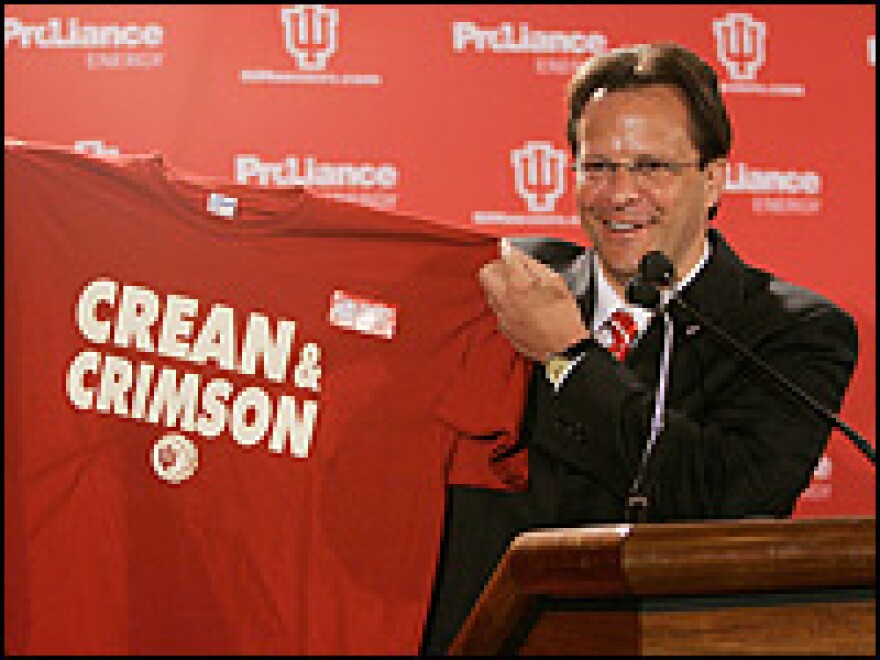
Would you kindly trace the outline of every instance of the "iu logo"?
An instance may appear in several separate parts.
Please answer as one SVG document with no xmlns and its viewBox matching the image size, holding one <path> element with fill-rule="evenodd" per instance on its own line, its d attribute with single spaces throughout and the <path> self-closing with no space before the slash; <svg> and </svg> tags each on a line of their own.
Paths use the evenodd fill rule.
<svg viewBox="0 0 880 660">
<path fill-rule="evenodd" d="M 190 478 L 195 472 L 198 465 L 198 451 L 196 445 L 187 438 L 178 434 L 168 434 L 159 439 L 154 446 L 152 453 L 152 462 L 155 473 L 163 480 L 173 484 L 178 484 Z"/>
<path fill-rule="evenodd" d="M 328 60 L 337 50 L 338 10 L 328 8 L 322 5 L 296 5 L 291 8 L 281 9 L 282 20 L 284 24 L 286 49 L 296 60 L 299 68 L 311 71 L 324 70 Z"/>
<path fill-rule="evenodd" d="M 716 41 L 718 59 L 726 68 L 731 80 L 754 80 L 759 69 L 765 61 L 766 24 L 753 18 L 749 13 L 729 13 L 724 18 L 713 21 L 714 32 Z"/>
<path fill-rule="evenodd" d="M 525 201 L 530 212 L 552 212 L 557 201 L 564 191 L 564 177 L 566 154 L 563 150 L 555 149 L 551 143 L 534 141 L 526 143 L 522 148 L 511 151 L 511 158 L 514 169 L 516 191 Z"/>
</svg>

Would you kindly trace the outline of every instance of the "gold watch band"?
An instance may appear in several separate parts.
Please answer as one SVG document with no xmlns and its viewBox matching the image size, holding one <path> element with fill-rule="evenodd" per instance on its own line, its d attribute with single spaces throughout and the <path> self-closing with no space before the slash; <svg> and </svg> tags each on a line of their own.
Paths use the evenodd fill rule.
<svg viewBox="0 0 880 660">
<path fill-rule="evenodd" d="M 561 355 L 555 355 L 546 362 L 544 367 L 545 373 L 545 377 L 554 385 L 558 384 L 563 374 L 573 361 L 573 360 Z"/>
</svg>

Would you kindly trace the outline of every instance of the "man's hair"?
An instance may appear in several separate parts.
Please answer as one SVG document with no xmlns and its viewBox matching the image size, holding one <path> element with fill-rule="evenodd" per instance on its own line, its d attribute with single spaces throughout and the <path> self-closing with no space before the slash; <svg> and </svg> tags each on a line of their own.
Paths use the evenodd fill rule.
<svg viewBox="0 0 880 660">
<path fill-rule="evenodd" d="M 568 94 L 568 139 L 573 156 L 578 157 L 577 124 L 585 108 L 600 89 L 606 94 L 615 91 L 657 86 L 670 86 L 680 91 L 685 101 L 690 119 L 690 136 L 700 155 L 700 166 L 704 167 L 709 161 L 729 155 L 731 141 L 731 128 L 729 118 L 720 91 L 715 71 L 695 53 L 675 43 L 659 43 L 620 48 L 594 58 L 583 65 L 570 82 Z"/>
</svg>

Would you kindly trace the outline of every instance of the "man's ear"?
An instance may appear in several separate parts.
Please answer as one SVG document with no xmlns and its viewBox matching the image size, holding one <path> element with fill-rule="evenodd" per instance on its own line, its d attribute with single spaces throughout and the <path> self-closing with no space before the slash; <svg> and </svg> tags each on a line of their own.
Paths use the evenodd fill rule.
<svg viewBox="0 0 880 660">
<path fill-rule="evenodd" d="M 727 160 L 724 158 L 718 158 L 707 163 L 704 169 L 707 175 L 706 180 L 707 191 L 706 204 L 707 210 L 713 207 L 717 207 L 724 190 L 726 178 L 726 172 Z"/>
</svg>

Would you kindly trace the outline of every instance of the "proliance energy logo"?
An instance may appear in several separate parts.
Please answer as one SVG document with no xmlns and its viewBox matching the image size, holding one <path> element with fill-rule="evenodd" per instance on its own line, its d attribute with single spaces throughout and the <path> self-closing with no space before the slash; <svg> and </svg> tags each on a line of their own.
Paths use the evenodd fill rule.
<svg viewBox="0 0 880 660">
<path fill-rule="evenodd" d="M 91 70 L 108 69 L 152 69 L 162 66 L 164 53 L 156 50 L 163 46 L 165 31 L 163 25 L 156 23 L 138 24 L 130 22 L 122 23 L 86 23 L 75 17 L 60 18 L 52 17 L 42 22 L 30 23 L 18 18 L 6 16 L 4 20 L 5 48 L 25 51 L 48 50 L 56 51 L 87 50 L 85 60 L 87 68 Z"/>
<path fill-rule="evenodd" d="M 295 71 L 281 71 L 261 69 L 249 69 L 240 71 L 240 80 L 244 83 L 341 85 L 367 86 L 382 84 L 382 77 L 378 74 L 327 72 L 328 66 L 339 50 L 340 38 L 340 19 L 339 10 L 320 5 L 295 5 L 280 9 L 280 43 L 292 60 Z"/>
<path fill-rule="evenodd" d="M 287 156 L 280 162 L 263 161 L 258 155 L 240 154 L 234 157 L 234 178 L 237 183 L 257 185 L 268 187 L 306 187 L 322 195 L 368 206 L 382 210 L 392 210 L 396 209 L 400 176 L 399 168 L 391 163 L 375 163 L 325 162 L 313 156 Z"/>
<path fill-rule="evenodd" d="M 726 167 L 726 178 L 725 189 L 727 193 L 752 195 L 753 212 L 757 214 L 778 214 L 813 215 L 821 212 L 822 177 L 814 171 L 781 170 L 774 168 L 757 167 L 743 162 L 729 162 Z"/>
<path fill-rule="evenodd" d="M 561 225 L 578 224 L 577 215 L 561 215 L 554 213 L 558 202 L 565 192 L 567 154 L 566 150 L 558 149 L 551 143 L 540 141 L 528 141 L 522 147 L 514 149 L 510 152 L 510 161 L 512 168 L 513 188 L 526 207 L 527 213 L 499 211 L 473 211 L 471 221 L 475 224 L 488 224 Z"/>
<path fill-rule="evenodd" d="M 503 54 L 512 53 L 544 56 L 549 55 L 556 57 L 539 57 L 535 59 L 536 73 L 571 76 L 585 59 L 608 51 L 608 40 L 605 35 L 595 32 L 585 33 L 578 31 L 553 31 L 537 30 L 524 22 L 516 23 L 504 22 L 494 27 L 483 27 L 471 21 L 457 21 L 452 24 L 453 51 L 457 53 L 465 52 Z"/>
<path fill-rule="evenodd" d="M 748 13 L 728 13 L 724 17 L 713 21 L 713 26 L 718 60 L 724 67 L 731 82 L 722 82 L 721 88 L 724 93 L 742 93 L 775 96 L 805 96 L 805 87 L 800 84 L 771 84 L 759 82 L 757 76 L 767 59 L 767 27 L 765 23 L 756 19 Z"/>
</svg>

